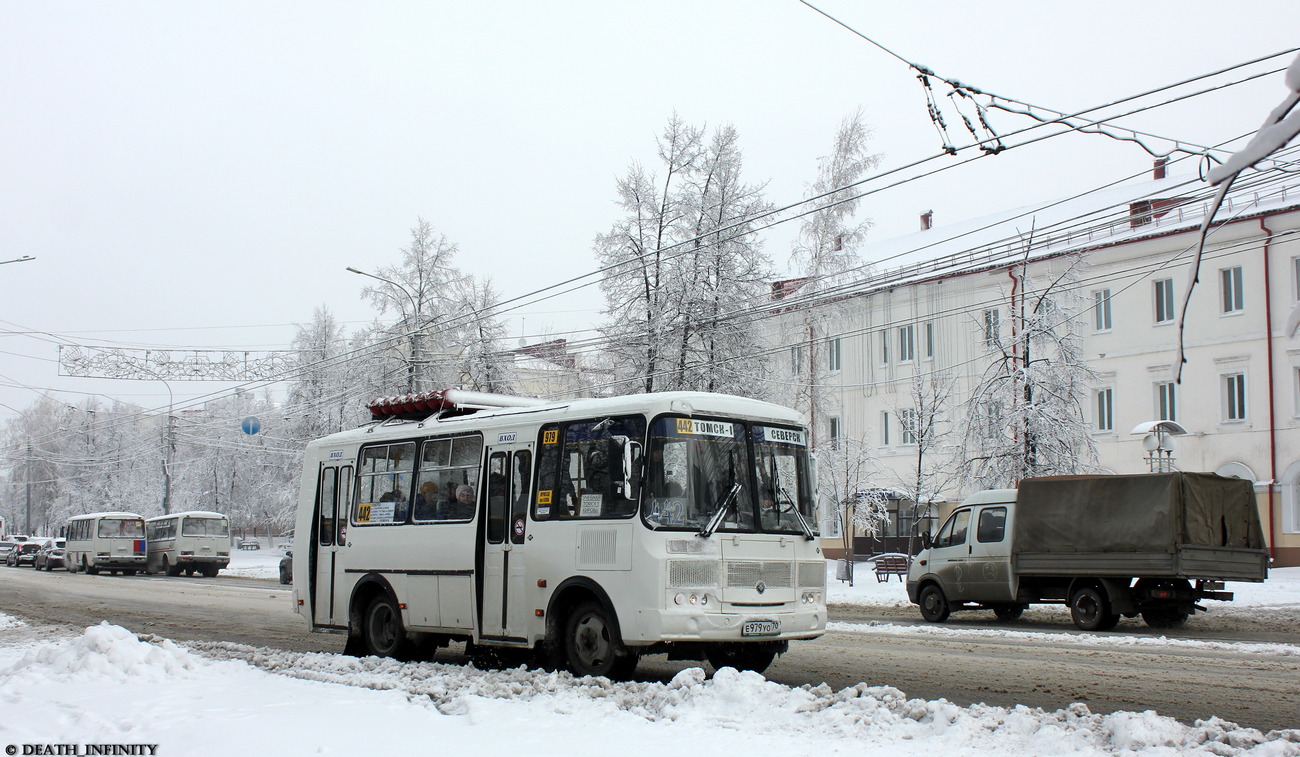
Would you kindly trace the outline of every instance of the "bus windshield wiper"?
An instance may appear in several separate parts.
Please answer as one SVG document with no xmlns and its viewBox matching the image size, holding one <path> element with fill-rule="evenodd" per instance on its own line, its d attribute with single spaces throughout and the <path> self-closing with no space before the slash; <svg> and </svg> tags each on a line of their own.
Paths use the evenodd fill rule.
<svg viewBox="0 0 1300 757">
<path fill-rule="evenodd" d="M 782 505 L 788 504 L 790 509 L 794 514 L 801 530 L 804 534 L 806 540 L 811 541 L 816 539 L 815 535 L 810 525 L 802 514 L 796 502 L 782 484 L 775 456 L 771 460 L 771 473 L 773 484 L 777 494 L 778 514 Z"/>
<path fill-rule="evenodd" d="M 712 535 L 721 524 L 742 488 L 740 482 L 735 482 L 722 499 L 715 512 L 706 525 L 700 529 L 697 535 L 706 538 Z"/>
<path fill-rule="evenodd" d="M 790 504 L 790 508 L 796 517 L 800 527 L 804 534 L 806 540 L 811 541 L 816 539 L 815 535 L 810 525 L 784 487 L 780 487 L 780 493 Z"/>
</svg>

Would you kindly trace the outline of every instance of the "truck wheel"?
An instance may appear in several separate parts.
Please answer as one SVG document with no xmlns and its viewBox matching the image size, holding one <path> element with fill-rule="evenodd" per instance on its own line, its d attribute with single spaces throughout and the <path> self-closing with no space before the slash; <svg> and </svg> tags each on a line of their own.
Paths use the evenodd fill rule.
<svg viewBox="0 0 1300 757">
<path fill-rule="evenodd" d="M 926 621 L 937 623 L 945 622 L 950 614 L 949 604 L 942 590 L 937 584 L 930 583 L 921 590 L 919 597 L 919 603 L 921 614 Z"/>
<path fill-rule="evenodd" d="M 615 680 L 630 677 L 639 661 L 639 656 L 635 654 L 618 654 L 619 645 L 613 634 L 614 625 L 603 605 L 592 600 L 579 605 L 568 619 L 565 636 L 565 650 L 569 670 L 576 676 L 605 676 Z"/>
<path fill-rule="evenodd" d="M 1077 591 L 1072 597 L 1070 605 L 1072 619 L 1077 627 L 1085 631 L 1104 631 L 1113 629 L 1118 623 L 1120 615 L 1111 612 L 1108 601 L 1100 590 L 1093 587 L 1086 587 Z"/>
<path fill-rule="evenodd" d="M 994 613 L 998 621 L 1003 622 L 1012 622 L 1019 619 L 1027 607 L 1022 604 L 1010 604 L 997 606 L 993 608 Z"/>
<path fill-rule="evenodd" d="M 778 652 L 778 645 L 763 643 L 744 643 L 711 647 L 706 653 L 706 657 L 715 670 L 725 667 L 732 667 L 739 671 L 764 672 L 774 660 Z"/>
<path fill-rule="evenodd" d="M 1166 629 L 1180 627 L 1187 621 L 1189 614 L 1172 607 L 1165 607 L 1141 612 L 1144 621 L 1150 628 Z"/>
</svg>

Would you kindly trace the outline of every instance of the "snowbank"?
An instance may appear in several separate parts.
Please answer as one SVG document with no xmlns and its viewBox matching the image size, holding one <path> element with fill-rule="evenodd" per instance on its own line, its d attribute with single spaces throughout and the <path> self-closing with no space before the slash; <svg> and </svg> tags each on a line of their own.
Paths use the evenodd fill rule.
<svg viewBox="0 0 1300 757">
<path fill-rule="evenodd" d="M 984 754 L 1300 755 L 1300 729 L 1264 733 L 1215 719 L 1187 726 L 1153 713 L 1094 714 L 1081 704 L 1051 712 L 1025 707 L 958 706 L 946 701 L 911 700 L 895 688 L 860 685 L 835 692 L 826 686 L 792 688 L 727 668 L 708 678 L 701 668 L 687 668 L 668 683 L 625 683 L 531 670 L 480 671 L 472 667 L 266 650 L 231 644 L 198 644 L 188 649 L 163 638 L 141 637 L 105 622 L 71 638 L 32 642 L 32 629 L 11 625 L 0 631 L 0 741 L 9 744 L 79 743 L 158 744 L 160 755 L 373 753 L 398 749 L 417 754 L 479 754 L 608 755 L 614 743 L 620 755 L 661 757 L 681 750 L 810 754 L 888 755 L 901 753 Z"/>
</svg>

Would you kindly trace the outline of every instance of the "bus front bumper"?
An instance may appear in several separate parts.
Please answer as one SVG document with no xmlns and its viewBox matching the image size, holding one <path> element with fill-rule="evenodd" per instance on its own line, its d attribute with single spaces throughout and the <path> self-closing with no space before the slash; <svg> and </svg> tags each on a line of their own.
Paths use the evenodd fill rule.
<svg viewBox="0 0 1300 757">
<path fill-rule="evenodd" d="M 815 606 L 806 610 L 775 612 L 758 611 L 739 613 L 732 613 L 684 610 L 643 610 L 638 612 L 636 638 L 640 641 L 763 641 L 817 638 L 824 634 L 827 616 L 825 606 Z M 625 638 L 630 636 L 624 629 Z"/>
</svg>

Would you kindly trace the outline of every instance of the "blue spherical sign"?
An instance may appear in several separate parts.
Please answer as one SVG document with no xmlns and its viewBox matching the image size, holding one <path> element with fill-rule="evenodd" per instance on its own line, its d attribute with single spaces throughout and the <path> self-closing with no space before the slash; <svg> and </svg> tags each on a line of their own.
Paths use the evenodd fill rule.
<svg viewBox="0 0 1300 757">
<path fill-rule="evenodd" d="M 250 416 L 243 419 L 241 423 L 241 428 L 245 434 L 252 435 L 259 433 L 260 429 L 260 420 L 254 416 Z"/>
</svg>

